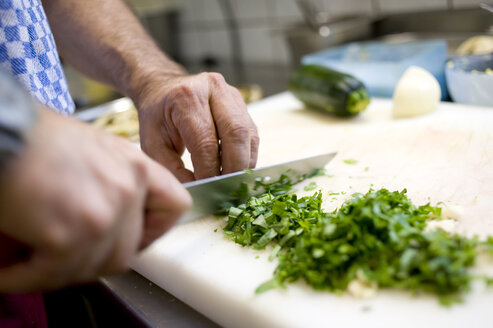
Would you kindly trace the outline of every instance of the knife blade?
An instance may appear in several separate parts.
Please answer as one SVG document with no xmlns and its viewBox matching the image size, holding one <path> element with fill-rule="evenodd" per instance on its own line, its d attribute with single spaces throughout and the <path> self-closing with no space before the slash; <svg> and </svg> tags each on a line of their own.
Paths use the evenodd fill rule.
<svg viewBox="0 0 493 328">
<path fill-rule="evenodd" d="M 185 183 L 183 184 L 192 196 L 193 202 L 192 206 L 176 224 L 184 224 L 215 213 L 220 209 L 222 204 L 232 198 L 232 193 L 238 190 L 243 183 L 247 184 L 250 191 L 258 179 L 269 179 L 273 182 L 279 179 L 282 174 L 287 174 L 290 178 L 295 179 L 301 175 L 310 175 L 314 170 L 323 168 L 335 157 L 336 153 L 327 153 L 324 154 L 296 160 L 246 171 L 242 171 L 204 179 Z"/>
</svg>

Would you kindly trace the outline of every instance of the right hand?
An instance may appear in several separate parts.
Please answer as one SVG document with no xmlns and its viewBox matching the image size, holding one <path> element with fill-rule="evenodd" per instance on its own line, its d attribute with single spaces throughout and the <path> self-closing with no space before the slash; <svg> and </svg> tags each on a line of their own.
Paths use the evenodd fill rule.
<svg viewBox="0 0 493 328">
<path fill-rule="evenodd" d="M 0 233 L 20 243 L 30 251 L 29 257 L 0 267 L 0 292 L 23 292 L 58 288 L 69 284 L 90 281 L 101 275 L 116 273 L 128 268 L 137 251 L 147 246 L 171 227 L 191 203 L 190 195 L 170 172 L 149 158 L 136 147 L 123 139 L 104 133 L 82 123 L 43 110 L 24 150 L 5 169 L 0 178 Z"/>
</svg>

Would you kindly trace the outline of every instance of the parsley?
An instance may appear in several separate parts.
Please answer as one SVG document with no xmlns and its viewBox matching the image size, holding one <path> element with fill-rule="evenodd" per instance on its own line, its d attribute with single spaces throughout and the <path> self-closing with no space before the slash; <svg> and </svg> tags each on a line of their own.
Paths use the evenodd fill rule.
<svg viewBox="0 0 493 328">
<path fill-rule="evenodd" d="M 484 248 L 485 246 L 486 251 L 493 255 L 493 236 L 489 236 L 485 242 L 483 242 Z M 492 279 L 493 281 L 493 278 Z"/>
<path fill-rule="evenodd" d="M 319 169 L 315 169 L 313 173 L 312 172 L 311 177 L 314 177 L 323 176 L 327 175 L 325 169 L 323 168 Z"/>
<path fill-rule="evenodd" d="M 364 194 L 354 194 L 335 212 L 325 212 L 322 208 L 322 195 L 321 190 L 310 196 L 299 198 L 296 194 L 288 193 L 292 186 L 291 180 L 283 176 L 280 180 L 271 184 L 260 183 L 266 192 L 228 209 L 228 219 L 223 231 L 229 239 L 243 246 L 250 246 L 256 249 L 263 249 L 272 244 L 269 260 L 279 259 L 273 278 L 257 288 L 256 293 L 261 293 L 273 288 L 285 287 L 287 283 L 302 279 L 315 289 L 339 293 L 345 290 L 350 282 L 361 272 L 367 281 L 382 288 L 393 288 L 437 294 L 443 304 L 450 304 L 461 300 L 462 293 L 468 291 L 474 276 L 466 270 L 474 264 L 478 246 L 482 245 L 493 253 L 493 237 L 480 244 L 475 237 L 470 239 L 457 235 L 450 236 L 442 230 L 431 232 L 424 231 L 428 219 L 441 216 L 441 208 L 429 205 L 415 206 L 407 196 L 405 191 L 371 190 Z M 490 284 L 493 279 L 485 277 Z"/>
<path fill-rule="evenodd" d="M 316 189 L 317 185 L 316 182 L 311 182 L 311 183 L 305 186 L 304 189 L 306 191 L 310 191 Z"/>
<path fill-rule="evenodd" d="M 357 164 L 358 162 L 358 160 L 354 159 L 345 159 L 343 162 L 346 164 L 353 165 Z"/>
</svg>

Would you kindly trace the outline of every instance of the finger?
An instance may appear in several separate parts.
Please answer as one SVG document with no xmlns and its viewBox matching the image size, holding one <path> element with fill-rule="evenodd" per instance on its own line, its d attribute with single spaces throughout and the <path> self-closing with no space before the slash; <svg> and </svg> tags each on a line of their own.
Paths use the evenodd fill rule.
<svg viewBox="0 0 493 328">
<path fill-rule="evenodd" d="M 142 237 L 143 223 L 144 203 L 147 193 L 147 172 L 146 161 L 152 162 L 148 157 L 138 151 L 137 159 L 133 159 L 134 163 L 140 163 L 134 165 L 134 185 L 131 197 L 121 198 L 114 210 L 111 229 L 106 230 L 104 235 L 91 241 L 82 244 L 86 251 L 77 258 L 71 267 L 78 269 L 76 272 L 69 272 L 74 282 L 83 282 L 95 279 L 99 276 L 106 274 L 111 274 L 123 272 L 129 268 L 130 264 L 136 253 Z"/>
<path fill-rule="evenodd" d="M 180 212 L 157 212 L 147 212 L 145 216 L 144 225 L 145 223 L 143 237 L 139 249 L 141 250 L 149 246 L 153 242 L 160 237 L 173 226 L 173 225 L 183 214 Z"/>
<path fill-rule="evenodd" d="M 153 159 L 165 167 L 174 174 L 179 181 L 184 182 L 194 181 L 195 177 L 193 172 L 185 168 L 185 166 L 180 156 L 173 150 L 165 146 L 160 148 L 160 152 L 154 153 Z"/>
<path fill-rule="evenodd" d="M 98 275 L 105 275 L 119 273 L 128 269 L 137 252 L 139 246 L 143 237 L 142 233 L 143 227 L 142 200 L 138 200 L 134 205 L 133 208 L 122 217 L 119 219 L 123 221 L 121 228 L 116 232 L 116 236 L 112 251 L 106 259 L 103 266 L 97 272 Z"/>
<path fill-rule="evenodd" d="M 258 155 L 259 145 L 259 141 L 260 141 L 256 127 L 254 125 L 254 127 L 251 132 L 251 142 L 250 149 L 251 153 L 250 158 L 249 168 L 255 168 L 256 166 Z"/>
<path fill-rule="evenodd" d="M 142 136 L 142 148 L 145 153 L 172 172 L 181 182 L 186 182 L 195 180 L 193 172 L 185 168 L 185 166 L 181 158 L 181 154 L 175 150 L 175 146 L 171 141 L 169 137 L 169 133 L 157 133 L 162 130 L 156 127 L 151 131 L 147 131 L 148 135 L 146 137 Z"/>
<path fill-rule="evenodd" d="M 183 214 L 191 205 L 192 199 L 189 193 L 182 185 L 169 171 L 150 159 L 147 159 L 148 171 L 147 178 L 148 188 L 145 203 L 145 210 L 150 213 L 158 213 Z M 176 219 L 173 215 L 170 219 L 172 225 Z"/>
<path fill-rule="evenodd" d="M 218 135 L 221 142 L 221 155 L 222 173 L 229 173 L 245 169 L 251 166 L 251 133 L 253 124 L 247 112 L 246 106 L 237 90 L 229 86 L 223 82 L 214 80 L 216 87 L 212 87 L 211 102 L 211 106 L 214 118 L 216 123 Z"/>
<path fill-rule="evenodd" d="M 51 278 L 51 275 L 46 274 L 46 271 L 42 269 L 45 265 L 40 256 L 34 256 L 27 261 L 18 263 L 11 266 L 0 269 L 0 291 L 8 293 L 30 292 L 42 289 L 49 289 L 57 287 L 58 283 Z"/>
<path fill-rule="evenodd" d="M 149 167 L 148 181 L 149 187 L 145 203 L 145 212 L 143 236 L 139 248 L 142 249 L 149 245 L 172 227 L 175 223 L 191 205 L 192 201 L 190 194 L 185 189 L 168 171 L 150 160 Z"/>
<path fill-rule="evenodd" d="M 180 135 L 187 149 L 189 150 L 194 168 L 194 176 L 196 180 L 219 175 L 220 171 L 219 143 L 216 131 L 216 127 L 208 103 L 197 100 L 195 101 L 185 101 L 175 104 L 171 115 L 171 119 Z"/>
<path fill-rule="evenodd" d="M 97 245 L 88 251 L 83 253 L 79 258 L 73 260 L 74 264 L 73 267 L 77 267 L 76 271 L 72 271 L 73 282 L 81 283 L 93 280 L 102 275 L 103 275 L 103 270 L 109 259 L 112 255 L 114 251 L 114 247 L 117 236 L 114 234 L 108 234 L 104 239 L 99 241 Z M 72 257 L 78 256 L 75 253 Z M 84 263 L 81 266 L 80 263 Z"/>
</svg>

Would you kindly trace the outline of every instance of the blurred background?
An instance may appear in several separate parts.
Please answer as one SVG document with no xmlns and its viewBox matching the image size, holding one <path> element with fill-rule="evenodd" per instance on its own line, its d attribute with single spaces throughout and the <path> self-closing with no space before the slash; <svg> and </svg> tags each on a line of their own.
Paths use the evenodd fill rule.
<svg viewBox="0 0 493 328">
<path fill-rule="evenodd" d="M 352 41 L 366 40 L 401 41 L 432 39 L 446 39 L 451 55 L 465 39 L 479 35 L 493 35 L 493 15 L 479 8 L 480 1 L 475 0 L 260 0 L 125 0 L 165 52 L 193 73 L 203 71 L 216 71 L 222 73 L 230 83 L 240 88 L 247 100 L 254 100 L 285 90 L 288 77 L 292 69 L 298 65 L 302 56 Z M 120 97 L 115 92 L 83 77 L 66 65 L 67 76 L 72 94 L 79 108 L 90 107 Z"/>
</svg>

